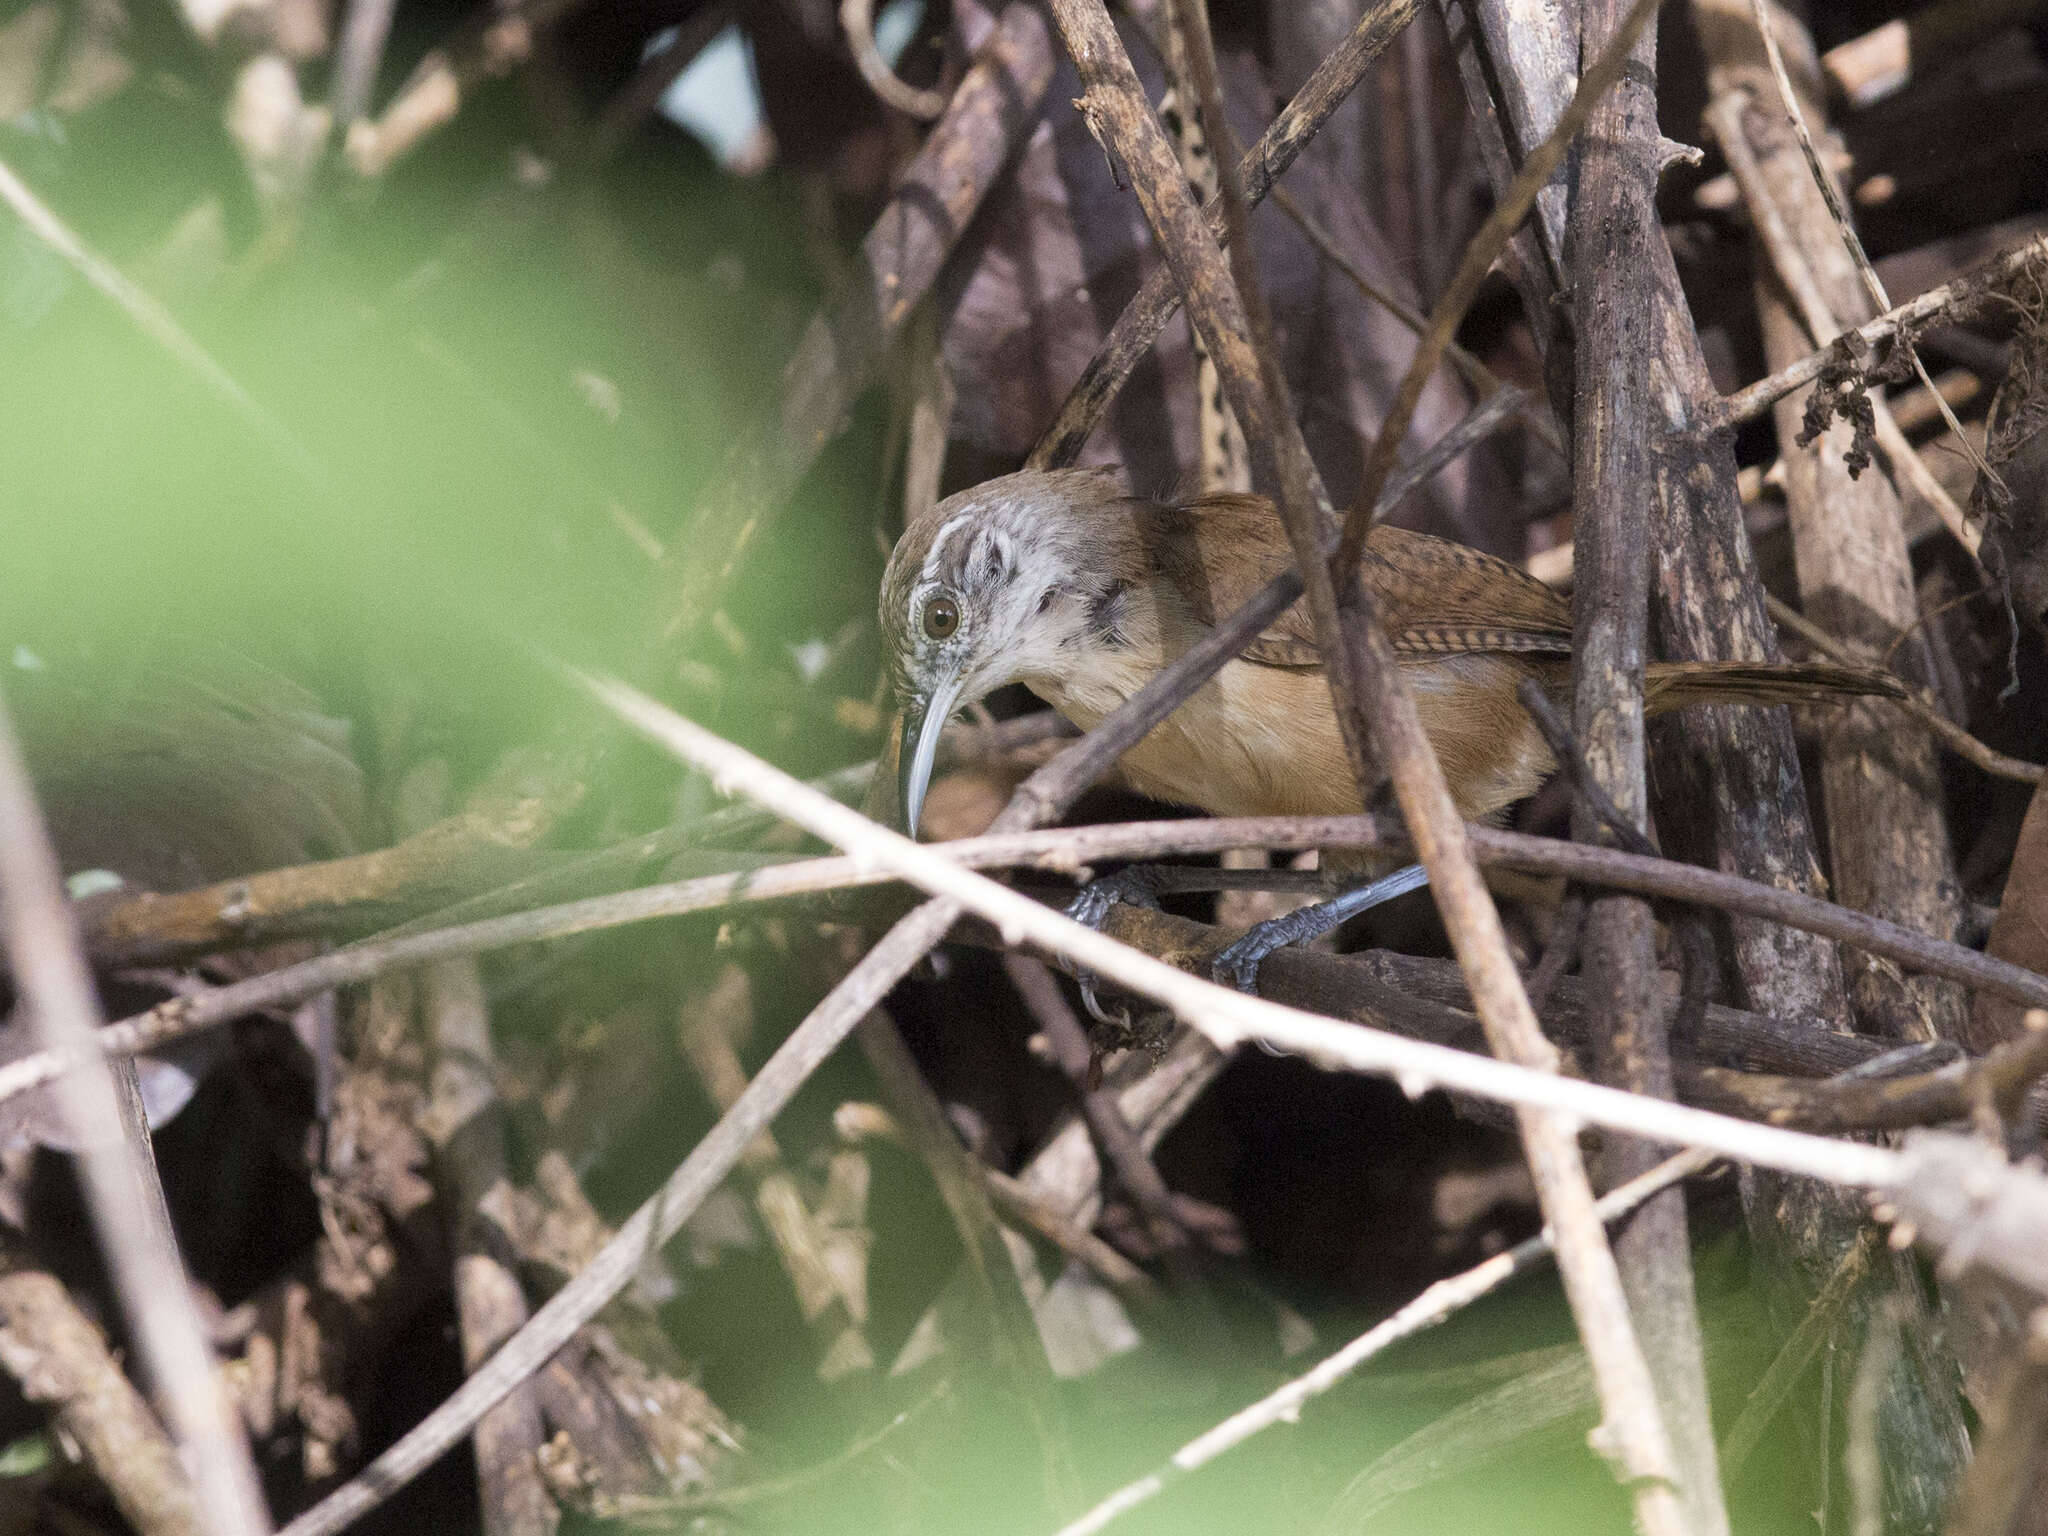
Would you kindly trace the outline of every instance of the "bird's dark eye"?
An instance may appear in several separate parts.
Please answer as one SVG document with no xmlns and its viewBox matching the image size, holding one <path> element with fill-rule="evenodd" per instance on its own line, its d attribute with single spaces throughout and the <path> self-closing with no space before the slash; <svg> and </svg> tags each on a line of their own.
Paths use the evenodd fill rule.
<svg viewBox="0 0 2048 1536">
<path fill-rule="evenodd" d="M 939 596 L 926 605 L 923 615 L 923 627 L 926 634 L 933 639 L 943 640 L 953 635 L 959 626 L 960 616 L 957 604 L 950 598 Z"/>
<path fill-rule="evenodd" d="M 1048 611 L 1054 600 L 1056 593 L 1055 589 L 1049 588 L 1041 595 L 1036 607 L 1037 614 L 1042 615 Z"/>
</svg>

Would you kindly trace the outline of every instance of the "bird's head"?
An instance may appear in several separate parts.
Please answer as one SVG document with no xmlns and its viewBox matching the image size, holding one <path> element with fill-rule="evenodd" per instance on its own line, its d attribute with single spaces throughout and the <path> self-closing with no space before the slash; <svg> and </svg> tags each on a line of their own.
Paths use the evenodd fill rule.
<svg viewBox="0 0 2048 1536">
<path fill-rule="evenodd" d="M 1012 682 L 1056 675 L 1100 623 L 1102 597 L 1112 578 L 1090 551 L 1100 534 L 1100 512 L 1123 497 L 1113 475 L 1100 470 L 1024 471 L 989 481 L 947 499 L 911 522 L 892 553 L 881 589 L 879 617 L 885 652 L 903 714 L 899 761 L 900 807 L 914 836 L 941 733 L 954 713 Z"/>
</svg>

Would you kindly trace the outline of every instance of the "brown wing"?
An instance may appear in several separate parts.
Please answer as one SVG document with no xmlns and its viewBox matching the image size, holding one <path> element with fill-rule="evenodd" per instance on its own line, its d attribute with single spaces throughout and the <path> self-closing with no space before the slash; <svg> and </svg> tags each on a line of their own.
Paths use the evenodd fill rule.
<svg viewBox="0 0 2048 1536">
<path fill-rule="evenodd" d="M 1558 593 L 1513 565 L 1465 546 L 1406 530 L 1381 525 L 1368 535 L 1361 563 L 1361 577 L 1379 601 L 1396 653 L 1419 656 L 1506 652 L 1563 654 L 1570 649 L 1570 606 Z M 1235 610 L 1292 563 L 1292 552 L 1276 512 L 1263 497 L 1218 494 L 1183 507 L 1161 509 L 1147 535 L 1154 560 L 1163 575 L 1183 591 L 1196 615 L 1209 624 Z M 1299 601 L 1245 650 L 1246 659 L 1277 666 L 1319 666 L 1321 655 L 1306 604 Z"/>
</svg>

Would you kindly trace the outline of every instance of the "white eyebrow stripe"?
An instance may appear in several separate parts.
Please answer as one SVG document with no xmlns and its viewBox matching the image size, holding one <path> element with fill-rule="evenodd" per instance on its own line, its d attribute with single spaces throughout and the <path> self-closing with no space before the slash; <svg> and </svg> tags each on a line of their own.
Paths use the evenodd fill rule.
<svg viewBox="0 0 2048 1536">
<path fill-rule="evenodd" d="M 933 537 L 920 573 L 920 586 L 935 579 L 937 568 L 944 556 L 949 539 L 955 529 L 976 519 L 979 512 L 970 510 L 959 513 L 942 524 Z"/>
</svg>

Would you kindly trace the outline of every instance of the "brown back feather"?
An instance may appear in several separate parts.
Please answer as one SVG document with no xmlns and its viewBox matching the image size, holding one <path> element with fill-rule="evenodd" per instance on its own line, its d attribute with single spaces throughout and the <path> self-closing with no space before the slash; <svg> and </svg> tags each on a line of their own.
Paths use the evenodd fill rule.
<svg viewBox="0 0 2048 1536">
<path fill-rule="evenodd" d="M 1395 527 L 1379 526 L 1368 535 L 1361 562 L 1361 579 L 1377 600 L 1397 654 L 1432 656 L 1504 652 L 1566 654 L 1571 646 L 1570 606 L 1558 593 L 1515 566 L 1465 546 Z M 1181 506 L 1146 509 L 1146 542 L 1157 569 L 1184 594 L 1198 620 L 1213 624 L 1240 606 L 1292 563 L 1292 551 L 1274 507 L 1262 496 L 1217 494 Z M 1321 665 L 1321 652 L 1305 602 L 1299 601 L 1245 650 L 1245 659 L 1269 665 L 1296 667 Z"/>
<path fill-rule="evenodd" d="M 1572 638 L 1571 606 L 1559 593 L 1510 563 L 1463 545 L 1383 524 L 1369 532 L 1361 560 L 1361 579 L 1377 599 L 1396 653 L 1414 658 L 1504 653 L 1568 657 Z M 1148 559 L 1184 595 L 1198 620 L 1212 624 L 1241 605 L 1292 563 L 1292 550 L 1271 502 L 1255 495 L 1212 494 L 1175 507 L 1138 504 Z M 1903 697 L 1904 684 L 1881 669 L 1820 663 L 1651 663 L 1646 676 L 1646 706 L 1655 713 L 1695 703 L 1779 704 L 1861 696 Z M 1305 602 L 1298 601 L 1242 653 L 1248 661 L 1283 667 L 1319 667 L 1322 655 Z"/>
</svg>

